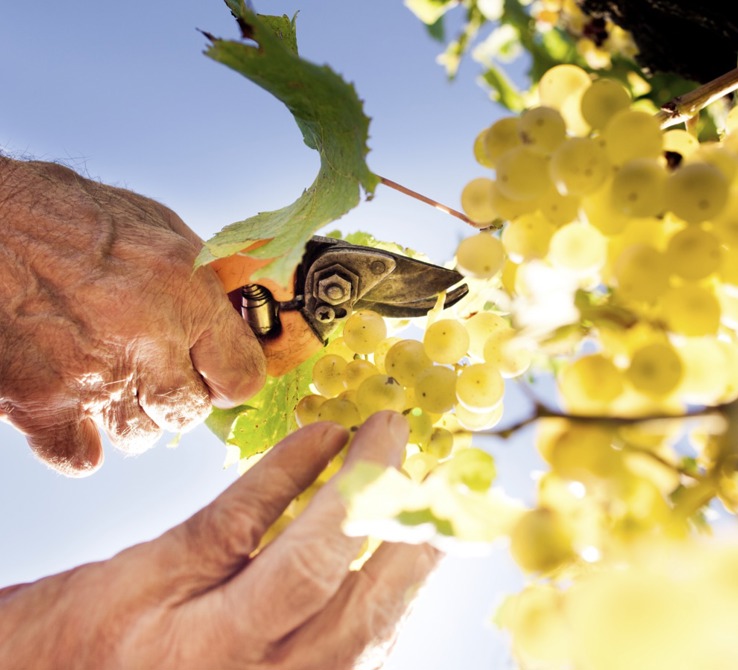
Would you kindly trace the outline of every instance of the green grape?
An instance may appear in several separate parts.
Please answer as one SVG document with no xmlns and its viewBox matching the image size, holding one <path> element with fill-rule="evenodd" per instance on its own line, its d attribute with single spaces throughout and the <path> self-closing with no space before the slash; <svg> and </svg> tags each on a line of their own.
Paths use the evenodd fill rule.
<svg viewBox="0 0 738 670">
<path fill-rule="evenodd" d="M 321 405 L 327 400 L 322 396 L 313 394 L 309 394 L 299 400 L 295 407 L 295 420 L 300 427 L 313 423 L 318 420 L 318 412 Z"/>
<path fill-rule="evenodd" d="M 490 166 L 494 166 L 500 156 L 510 149 L 519 146 L 522 142 L 518 132 L 518 117 L 505 117 L 495 122 L 485 131 L 483 142 L 485 155 Z"/>
<path fill-rule="evenodd" d="M 385 363 L 386 355 L 389 349 L 402 339 L 398 337 L 389 337 L 384 339 L 378 344 L 373 353 L 373 359 L 376 366 L 381 373 L 386 373 Z"/>
<path fill-rule="evenodd" d="M 699 147 L 699 140 L 691 133 L 682 129 L 670 129 L 663 134 L 663 148 L 664 152 L 670 152 L 678 154 L 683 158 L 691 156 Z"/>
<path fill-rule="evenodd" d="M 602 136 L 605 142 L 605 149 L 611 162 L 616 165 L 621 165 L 635 158 L 650 158 L 655 159 L 661 156 L 663 145 L 663 138 L 658 120 L 652 115 L 643 111 L 628 109 L 616 113 L 609 121 L 603 131 Z"/>
<path fill-rule="evenodd" d="M 538 200 L 532 200 L 526 201 L 514 200 L 504 195 L 503 194 L 495 181 L 491 194 L 492 205 L 495 209 L 500 219 L 507 220 L 512 220 L 522 215 L 536 210 L 538 205 Z"/>
<path fill-rule="evenodd" d="M 499 238 L 486 231 L 464 239 L 459 244 L 456 251 L 456 259 L 459 271 L 466 276 L 482 279 L 491 278 L 500 272 L 505 259 L 505 251 Z"/>
<path fill-rule="evenodd" d="M 629 217 L 645 217 L 656 216 L 662 212 L 665 207 L 665 184 L 667 180 L 667 175 L 661 163 L 655 159 L 643 158 L 637 158 L 626 161 L 615 174 L 612 181 L 611 194 L 613 207 Z"/>
<path fill-rule="evenodd" d="M 471 431 L 476 431 L 489 430 L 498 424 L 502 418 L 503 414 L 503 404 L 501 403 L 491 410 L 480 412 L 473 411 L 465 407 L 459 403 L 454 408 L 456 418 L 460 426 L 465 429 Z"/>
<path fill-rule="evenodd" d="M 574 222 L 566 225 L 555 231 L 551 239 L 548 254 L 548 258 L 553 265 L 580 275 L 587 275 L 602 268 L 607 258 L 607 239 L 595 228 L 587 223 Z"/>
<path fill-rule="evenodd" d="M 393 345 L 387 353 L 384 364 L 387 374 L 393 377 L 401 384 L 409 387 L 414 386 L 418 376 L 423 370 L 432 366 L 432 362 L 425 352 L 424 345 L 419 341 L 411 339 L 404 339 Z"/>
<path fill-rule="evenodd" d="M 563 195 L 555 189 L 551 189 L 538 200 L 538 209 L 550 223 L 557 227 L 572 222 L 578 218 L 580 205 L 580 197 L 573 195 Z"/>
<path fill-rule="evenodd" d="M 449 482 L 455 485 L 462 485 L 470 490 L 482 493 L 488 491 L 496 476 L 496 467 L 494 459 L 488 452 L 473 447 L 458 450 L 451 457 L 438 468 L 436 472 L 443 475 Z"/>
<path fill-rule="evenodd" d="M 484 167 L 490 168 L 494 167 L 493 162 L 488 158 L 485 145 L 486 135 L 489 129 L 485 129 L 476 136 L 473 146 L 473 154 L 476 161 Z"/>
<path fill-rule="evenodd" d="M 467 183 L 463 189 L 461 195 L 461 205 L 463 210 L 474 224 L 482 227 L 490 225 L 499 215 L 494 205 L 493 196 L 493 191 L 495 182 L 491 179 L 482 177 L 474 179 Z"/>
<path fill-rule="evenodd" d="M 644 244 L 636 244 L 628 247 L 620 254 L 615 263 L 614 274 L 617 285 L 617 294 L 626 299 L 647 302 L 655 302 L 669 286 L 669 269 L 664 255 L 654 248 Z"/>
<path fill-rule="evenodd" d="M 624 231 L 632 220 L 627 216 L 613 207 L 613 199 L 611 189 L 612 183 L 609 179 L 600 189 L 583 197 L 581 203 L 582 211 L 587 222 L 608 237 L 618 235 Z"/>
<path fill-rule="evenodd" d="M 480 412 L 492 411 L 502 401 L 505 387 L 503 378 L 498 369 L 488 363 L 480 363 L 467 366 L 461 370 L 456 383 L 456 396 L 459 403 L 469 410 Z"/>
<path fill-rule="evenodd" d="M 551 157 L 549 168 L 552 180 L 560 193 L 581 196 L 592 193 L 602 186 L 612 171 L 610 161 L 602 144 L 599 140 L 588 138 L 570 138 L 558 147 Z"/>
<path fill-rule="evenodd" d="M 442 414 L 451 410 L 456 401 L 455 389 L 456 385 L 456 374 L 454 370 L 441 366 L 433 366 L 424 370 L 418 377 L 415 384 L 415 400 L 420 407 L 426 411 L 432 413 Z"/>
<path fill-rule="evenodd" d="M 346 398 L 337 397 L 328 399 L 322 404 L 318 410 L 317 417 L 318 421 L 329 421 L 338 423 L 348 429 L 358 426 L 362 423 L 362 418 L 356 405 Z"/>
<path fill-rule="evenodd" d="M 728 350 L 723 347 L 723 343 L 707 338 L 685 338 L 678 346 L 678 351 L 684 367 L 684 374 L 679 389 L 679 395 L 688 403 L 701 405 L 712 405 L 720 403 L 734 382 L 729 357 Z"/>
<path fill-rule="evenodd" d="M 663 316 L 669 328 L 673 332 L 692 337 L 715 335 L 720 325 L 721 311 L 720 303 L 712 290 L 703 286 L 691 284 L 669 288 L 663 295 L 661 306 Z"/>
<path fill-rule="evenodd" d="M 357 389 L 362 382 L 370 376 L 381 373 L 373 363 L 366 360 L 360 359 L 356 359 L 348 362 L 344 372 L 344 378 L 347 389 L 352 390 Z"/>
<path fill-rule="evenodd" d="M 722 143 L 710 142 L 705 142 L 698 145 L 698 148 L 687 158 L 686 165 L 695 164 L 706 163 L 715 167 L 725 176 L 729 183 L 733 183 L 738 175 L 738 156 L 735 151 L 738 150 L 738 142 L 732 150 L 727 149 Z"/>
<path fill-rule="evenodd" d="M 548 160 L 525 146 L 521 146 L 506 151 L 496 162 L 496 183 L 499 190 L 503 195 L 513 200 L 524 201 L 534 200 L 545 194 L 550 188 L 552 183 L 548 171 Z"/>
<path fill-rule="evenodd" d="M 376 374 L 363 381 L 357 390 L 356 403 L 363 420 L 375 413 L 386 409 L 401 412 L 406 408 L 406 394 L 404 388 L 392 377 L 381 374 Z"/>
<path fill-rule="evenodd" d="M 717 271 L 721 263 L 721 245 L 716 235 L 698 226 L 690 226 L 675 233 L 669 240 L 665 253 L 667 262 L 675 275 L 688 280 L 702 280 Z"/>
<path fill-rule="evenodd" d="M 583 92 L 581 100 L 581 112 L 583 117 L 592 128 L 598 130 L 603 129 L 614 114 L 629 107 L 631 102 L 630 94 L 622 84 L 612 79 L 601 78 L 596 80 Z"/>
<path fill-rule="evenodd" d="M 480 311 L 468 318 L 463 324 L 469 336 L 469 340 L 468 353 L 477 360 L 484 360 L 484 353 L 485 345 L 489 337 L 500 330 L 510 330 L 511 328 L 507 320 L 501 316 L 488 311 Z"/>
<path fill-rule="evenodd" d="M 346 385 L 344 375 L 347 364 L 346 360 L 340 356 L 335 354 L 327 354 L 317 360 L 313 368 L 312 375 L 312 381 L 318 392 L 322 395 L 328 397 L 332 397 L 336 396 L 346 389 Z"/>
<path fill-rule="evenodd" d="M 601 425 L 572 423 L 568 429 L 564 431 L 553 441 L 549 457 L 553 472 L 563 479 L 580 482 L 588 486 L 617 479 L 624 471 L 625 466 L 622 453 L 612 447 L 612 434 Z"/>
<path fill-rule="evenodd" d="M 453 434 L 447 429 L 440 427 L 434 427 L 429 440 L 422 448 L 424 452 L 433 456 L 439 459 L 445 459 L 450 455 L 453 448 Z"/>
<path fill-rule="evenodd" d="M 524 513 L 513 528 L 510 538 L 510 550 L 513 558 L 520 567 L 527 571 L 548 573 L 574 558 L 571 530 L 563 517 L 553 510 L 546 508 L 538 508 Z"/>
<path fill-rule="evenodd" d="M 405 414 L 409 427 L 409 432 L 408 443 L 420 446 L 422 450 L 430 442 L 433 431 L 433 422 L 429 414 L 420 408 L 414 407 Z"/>
<path fill-rule="evenodd" d="M 698 223 L 718 216 L 728 200 L 729 182 L 725 175 L 716 167 L 709 163 L 691 163 L 680 167 L 671 174 L 666 182 L 666 197 L 670 210 L 677 216 L 689 223 Z"/>
<path fill-rule="evenodd" d="M 566 407 L 572 411 L 597 414 L 607 410 L 608 406 L 625 390 L 623 374 L 610 358 L 604 354 L 597 353 L 583 356 L 562 367 L 557 377 L 557 385 Z"/>
<path fill-rule="evenodd" d="M 344 326 L 343 337 L 346 344 L 353 351 L 360 354 L 368 354 L 373 352 L 381 340 L 387 336 L 386 324 L 380 315 L 370 310 L 359 310 L 350 315 Z"/>
<path fill-rule="evenodd" d="M 625 373 L 628 380 L 635 389 L 652 397 L 661 398 L 667 396 L 676 390 L 683 376 L 683 367 L 680 357 L 672 345 L 665 341 L 648 343 L 636 350 L 631 358 L 630 364 Z"/>
<path fill-rule="evenodd" d="M 547 255 L 551 238 L 556 229 L 539 211 L 535 213 L 523 215 L 508 223 L 503 230 L 501 237 L 502 243 L 509 257 L 517 263 L 538 258 L 543 258 Z"/>
<path fill-rule="evenodd" d="M 546 156 L 551 154 L 566 138 L 566 124 L 559 111 L 549 107 L 535 107 L 522 112 L 518 124 L 518 131 L 524 144 L 536 153 Z"/>
<path fill-rule="evenodd" d="M 344 338 L 339 336 L 330 341 L 325 348 L 325 353 L 337 355 L 348 361 L 353 360 L 355 352 L 346 345 Z"/>
<path fill-rule="evenodd" d="M 526 342 L 519 338 L 517 333 L 512 327 L 498 329 L 491 333 L 484 344 L 483 353 L 485 362 L 498 369 L 504 378 L 513 378 L 522 375 L 531 365 L 533 354 L 531 347 Z"/>
<path fill-rule="evenodd" d="M 463 324 L 458 321 L 450 319 L 441 319 L 428 326 L 424 334 L 423 345 L 426 353 L 433 362 L 441 364 L 454 364 L 467 354 L 470 339 L 467 331 Z"/>
<path fill-rule="evenodd" d="M 540 104 L 554 109 L 561 110 L 567 100 L 574 96 L 581 96 L 585 89 L 590 86 L 591 80 L 588 74 L 580 67 L 568 64 L 560 64 L 551 68 L 544 73 L 539 82 L 538 89 Z"/>
</svg>

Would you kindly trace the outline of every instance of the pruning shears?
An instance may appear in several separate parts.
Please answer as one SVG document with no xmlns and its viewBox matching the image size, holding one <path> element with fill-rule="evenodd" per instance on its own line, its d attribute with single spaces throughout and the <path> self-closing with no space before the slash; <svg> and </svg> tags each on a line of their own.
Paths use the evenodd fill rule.
<svg viewBox="0 0 738 670">
<path fill-rule="evenodd" d="M 250 280 L 254 272 L 270 261 L 240 254 L 217 260 L 212 264 L 232 302 L 249 324 L 261 343 L 267 357 L 267 372 L 273 376 L 280 376 L 293 369 L 323 347 L 328 336 L 356 310 L 370 309 L 385 317 L 400 318 L 423 316 L 436 304 L 439 294 L 447 290 L 443 308 L 453 305 L 469 292 L 465 284 L 450 288 L 464 279 L 459 272 L 380 249 L 351 244 L 343 240 L 314 236 L 308 243 L 301 261 L 295 270 L 290 287 L 284 287 L 269 279 Z M 261 246 L 265 241 L 254 244 L 245 251 Z"/>
</svg>

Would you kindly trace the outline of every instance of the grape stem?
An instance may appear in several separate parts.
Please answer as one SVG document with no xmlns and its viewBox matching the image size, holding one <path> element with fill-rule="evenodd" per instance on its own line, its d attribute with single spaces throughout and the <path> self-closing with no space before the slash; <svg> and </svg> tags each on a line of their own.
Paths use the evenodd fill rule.
<svg viewBox="0 0 738 670">
<path fill-rule="evenodd" d="M 470 225 L 474 226 L 474 223 L 464 213 L 447 206 L 433 199 L 423 195 L 387 178 L 377 175 L 381 183 L 404 194 L 416 199 L 426 204 L 430 205 L 443 212 L 459 219 Z"/>
<path fill-rule="evenodd" d="M 738 67 L 723 75 L 683 95 L 674 98 L 662 106 L 660 111 L 656 115 L 663 129 L 688 121 L 703 109 L 719 99 L 738 89 Z"/>
</svg>

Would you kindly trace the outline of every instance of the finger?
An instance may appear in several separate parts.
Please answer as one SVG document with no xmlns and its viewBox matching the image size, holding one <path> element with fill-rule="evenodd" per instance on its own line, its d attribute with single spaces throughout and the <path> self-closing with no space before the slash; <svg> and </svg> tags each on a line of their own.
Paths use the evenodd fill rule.
<svg viewBox="0 0 738 670">
<path fill-rule="evenodd" d="M 284 641 L 278 652 L 279 660 L 295 670 L 328 667 L 332 668 L 355 667 L 355 659 L 360 658 L 366 667 L 380 668 L 396 636 L 399 623 L 409 610 L 422 585 L 438 564 L 442 556 L 440 552 L 429 545 L 387 544 L 382 545 L 360 570 L 349 574 L 336 595 L 322 611 Z M 312 648 L 317 654 L 305 659 L 305 650 Z M 311 640 L 323 640 L 322 645 L 310 645 Z"/>
<path fill-rule="evenodd" d="M 117 448 L 129 454 L 138 454 L 152 447 L 162 435 L 162 430 L 140 405 L 137 397 L 131 388 L 122 393 L 121 397 L 110 401 L 102 410 L 101 423 L 112 444 Z"/>
<path fill-rule="evenodd" d="M 27 442 L 37 457 L 62 474 L 72 477 L 84 477 L 98 469 L 102 464 L 104 457 L 100 436 L 94 422 L 90 419 L 73 415 L 39 431 L 27 434 Z"/>
<path fill-rule="evenodd" d="M 240 621 L 251 634 L 264 639 L 278 641 L 322 610 L 337 592 L 362 544 L 362 538 L 347 537 L 341 530 L 346 513 L 345 502 L 337 487 L 340 473 L 315 495 L 303 513 L 270 545 L 257 556 L 246 571 L 230 582 L 229 586 L 238 602 L 271 603 L 268 610 L 259 612 L 259 619 L 243 617 Z M 369 418 L 354 436 L 342 473 L 358 460 L 370 460 L 390 466 L 399 465 L 408 435 L 408 424 L 402 416 L 393 412 L 381 412 Z"/>
<path fill-rule="evenodd" d="M 214 321 L 193 346 L 190 353 L 194 367 L 202 377 L 209 390 L 212 403 L 218 407 L 232 407 L 243 403 L 252 396 L 264 385 L 266 364 L 262 349 L 250 328 L 225 299 L 222 308 L 217 314 Z"/>
<path fill-rule="evenodd" d="M 165 579 L 159 571 L 148 569 L 142 572 L 151 576 L 150 587 L 161 593 L 161 597 L 183 599 L 222 583 L 243 567 L 244 563 L 258 546 L 262 536 L 291 502 L 315 480 L 346 443 L 348 436 L 347 431 L 337 424 L 322 422 L 307 426 L 290 435 L 269 451 L 263 459 L 249 470 L 212 503 L 185 522 L 156 540 L 159 565 L 166 566 Z"/>
</svg>

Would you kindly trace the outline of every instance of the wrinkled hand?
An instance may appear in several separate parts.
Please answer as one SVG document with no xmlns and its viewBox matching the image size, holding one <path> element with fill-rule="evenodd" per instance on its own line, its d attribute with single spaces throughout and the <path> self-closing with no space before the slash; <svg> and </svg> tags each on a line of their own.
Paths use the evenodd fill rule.
<svg viewBox="0 0 738 670">
<path fill-rule="evenodd" d="M 170 209 L 137 194 L 90 181 L 59 165 L 39 162 L 19 162 L 0 156 L 0 415 L 26 434 L 29 444 L 39 457 L 66 474 L 84 474 L 101 465 L 103 454 L 97 427 L 104 429 L 114 445 L 135 453 L 152 445 L 163 430 L 182 431 L 203 420 L 212 402 L 226 407 L 244 402 L 264 383 L 264 358 L 256 339 L 227 299 L 214 273 L 208 268 L 192 269 L 202 242 Z"/>
<path fill-rule="evenodd" d="M 154 541 L 138 545 L 105 562 L 87 565 L 31 584 L 0 591 L 0 666 L 6 669 L 35 667 L 227 670 L 341 670 L 379 661 L 371 652 L 388 647 L 397 622 L 407 608 L 418 586 L 437 562 L 437 552 L 427 546 L 383 545 L 359 572 L 347 570 L 363 540 L 344 536 L 340 529 L 346 511 L 334 478 L 318 491 L 302 514 L 259 554 L 249 559 L 267 529 L 294 498 L 311 483 L 345 444 L 347 432 L 336 424 L 322 423 L 307 426 L 281 442 L 208 507 Z M 339 476 L 357 460 L 368 460 L 398 466 L 407 436 L 407 422 L 399 415 L 387 411 L 373 416 L 357 431 Z"/>
</svg>

